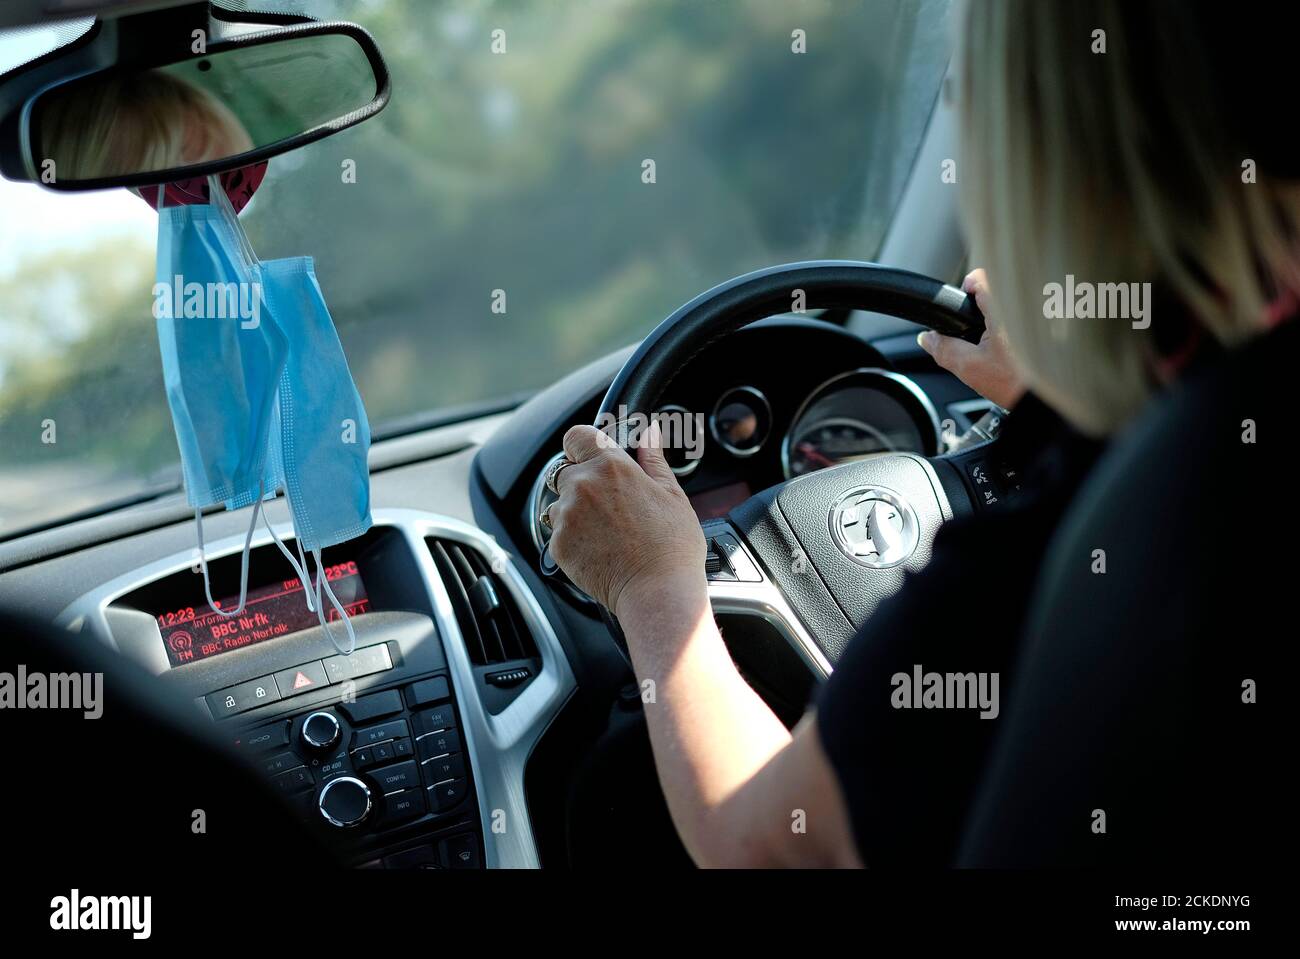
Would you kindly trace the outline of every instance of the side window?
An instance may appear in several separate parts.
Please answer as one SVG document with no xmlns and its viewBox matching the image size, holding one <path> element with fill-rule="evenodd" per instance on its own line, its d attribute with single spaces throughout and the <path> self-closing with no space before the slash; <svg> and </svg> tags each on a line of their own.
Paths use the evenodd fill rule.
<svg viewBox="0 0 1300 959">
<path fill-rule="evenodd" d="M 0 425 L 0 534 L 138 493 L 152 484 L 175 479 L 178 453 L 161 384 L 160 362 L 151 309 L 157 217 L 147 204 L 125 190 L 60 195 L 35 185 L 0 180 Z"/>
</svg>

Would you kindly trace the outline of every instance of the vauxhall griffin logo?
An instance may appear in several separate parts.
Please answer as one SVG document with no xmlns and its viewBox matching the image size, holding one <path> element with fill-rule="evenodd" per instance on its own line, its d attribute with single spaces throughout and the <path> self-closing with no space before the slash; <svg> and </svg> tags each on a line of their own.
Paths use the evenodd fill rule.
<svg viewBox="0 0 1300 959">
<path fill-rule="evenodd" d="M 872 568 L 886 568 L 896 566 L 907 560 L 916 549 L 919 539 L 919 528 L 916 516 L 909 504 L 895 492 L 879 487 L 858 487 L 841 495 L 832 509 L 830 519 L 831 532 L 839 548 L 853 561 Z"/>
</svg>

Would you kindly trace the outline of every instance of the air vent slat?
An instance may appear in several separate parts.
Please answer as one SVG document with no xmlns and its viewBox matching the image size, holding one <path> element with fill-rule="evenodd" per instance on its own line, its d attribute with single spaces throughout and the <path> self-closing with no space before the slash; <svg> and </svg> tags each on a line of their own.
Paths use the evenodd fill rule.
<svg viewBox="0 0 1300 959">
<path fill-rule="evenodd" d="M 428 539 L 428 546 L 452 599 L 471 661 L 478 666 L 493 665 L 537 656 L 536 648 L 513 595 L 482 553 L 466 544 L 444 539 Z"/>
<path fill-rule="evenodd" d="M 453 545 L 450 551 L 462 584 L 467 590 L 478 578 L 463 548 Z"/>
<path fill-rule="evenodd" d="M 511 658 L 507 652 L 500 628 L 497 621 L 494 619 L 489 621 L 491 633 L 496 643 L 496 647 L 499 657 L 499 661 L 504 661 Z"/>
<path fill-rule="evenodd" d="M 486 650 L 477 619 L 473 613 L 468 592 L 453 556 L 460 554 L 458 549 L 453 543 L 451 553 L 439 540 L 429 540 L 428 544 L 436 565 L 449 593 L 471 661 L 487 661 Z"/>
</svg>

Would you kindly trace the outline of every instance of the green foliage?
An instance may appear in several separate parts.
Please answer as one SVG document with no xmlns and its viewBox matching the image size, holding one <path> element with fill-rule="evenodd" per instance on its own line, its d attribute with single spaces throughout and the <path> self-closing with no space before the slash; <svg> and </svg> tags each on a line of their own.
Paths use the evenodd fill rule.
<svg viewBox="0 0 1300 959">
<path fill-rule="evenodd" d="M 538 388 L 595 356 L 641 337 L 684 300 L 730 276 L 777 262 L 826 256 L 872 258 L 917 147 L 946 63 L 945 0 L 867 3 L 831 0 L 336 0 L 309 4 L 313 15 L 356 20 L 375 34 L 393 75 L 393 102 L 377 119 L 272 161 L 269 175 L 243 220 L 262 258 L 311 254 L 373 424 L 410 413 Z M 0 286 L 0 476 L 18 464 L 59 461 L 111 475 L 152 475 L 176 460 L 150 312 L 151 252 L 107 242 L 102 247 L 30 260 Z M 41 447 L 37 424 L 48 415 L 60 423 L 57 449 Z M 808 53 L 791 53 L 791 30 L 806 30 Z M 507 53 L 491 54 L 494 29 L 506 31 Z M 657 183 L 642 183 L 642 160 L 655 160 Z M 496 289 L 507 292 L 507 313 L 490 311 Z M 343 183 L 342 164 L 355 161 L 357 183 Z"/>
</svg>

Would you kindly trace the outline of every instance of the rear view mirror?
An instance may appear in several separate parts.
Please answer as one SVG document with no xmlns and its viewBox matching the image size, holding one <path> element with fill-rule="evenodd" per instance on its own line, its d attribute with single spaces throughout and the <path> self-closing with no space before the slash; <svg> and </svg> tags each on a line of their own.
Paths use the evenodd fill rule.
<svg viewBox="0 0 1300 959">
<path fill-rule="evenodd" d="M 351 24 L 331 23 L 288 28 L 216 44 L 202 54 L 176 62 L 112 67 L 49 87 L 31 98 L 23 115 L 22 140 L 30 177 L 56 189 L 79 190 L 170 182 L 241 167 L 301 146 L 366 119 L 385 106 L 390 88 L 386 68 L 371 37 Z"/>
</svg>

